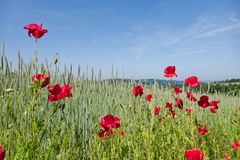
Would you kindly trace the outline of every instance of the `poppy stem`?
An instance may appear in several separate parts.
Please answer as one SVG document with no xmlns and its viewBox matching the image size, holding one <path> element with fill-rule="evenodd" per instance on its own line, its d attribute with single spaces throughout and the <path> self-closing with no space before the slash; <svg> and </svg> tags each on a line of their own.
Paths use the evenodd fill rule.
<svg viewBox="0 0 240 160">
<path fill-rule="evenodd" d="M 173 81 L 171 76 L 170 83 L 170 89 L 173 85 Z"/>
<path fill-rule="evenodd" d="M 35 55 L 38 51 L 38 42 L 36 37 L 35 42 Z"/>
<path fill-rule="evenodd" d="M 34 60 L 34 66 L 35 74 L 37 74 L 38 70 L 38 60 L 37 56 L 38 48 L 37 37 L 35 40 L 35 48 L 33 62 Z"/>
</svg>

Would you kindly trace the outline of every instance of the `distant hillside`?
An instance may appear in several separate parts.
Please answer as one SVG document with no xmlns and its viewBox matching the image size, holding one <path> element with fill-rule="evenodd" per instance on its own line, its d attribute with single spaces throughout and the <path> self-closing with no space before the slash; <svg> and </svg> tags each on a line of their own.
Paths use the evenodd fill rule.
<svg viewBox="0 0 240 160">
<path fill-rule="evenodd" d="M 228 79 L 224 81 L 217 81 L 209 83 L 202 83 L 201 85 L 201 89 L 206 92 L 211 93 L 216 93 L 216 92 L 229 94 L 230 95 L 240 95 L 240 79 Z"/>
<path fill-rule="evenodd" d="M 240 79 L 228 79 L 224 81 L 219 81 L 222 83 L 238 83 L 239 84 L 240 83 Z"/>
<path fill-rule="evenodd" d="M 218 92 L 219 93 L 223 93 L 231 95 L 240 95 L 240 79 L 230 79 L 228 80 L 222 81 L 218 81 L 206 83 L 207 82 L 201 82 L 201 86 L 199 87 L 195 87 L 194 90 L 196 91 L 200 91 L 200 88 L 202 92 L 209 93 L 214 93 Z M 179 81 L 173 80 L 172 82 L 167 80 L 159 79 L 140 79 L 136 80 L 130 79 L 116 79 L 112 80 L 108 79 L 107 81 L 108 81 L 112 83 L 118 81 L 122 81 L 127 83 L 131 83 L 133 80 L 136 84 L 137 83 L 148 85 L 151 85 L 156 83 L 160 86 L 166 87 L 165 86 L 169 83 L 171 83 L 172 86 L 181 87 L 184 85 L 184 81 Z"/>
<path fill-rule="evenodd" d="M 170 83 L 175 86 L 183 85 L 184 82 L 182 81 L 177 81 L 175 80 L 171 81 L 160 79 L 134 79 L 136 80 L 132 79 L 117 79 L 111 80 L 113 79 L 109 79 L 106 81 L 112 82 L 117 81 L 121 81 L 129 83 L 133 81 L 136 83 L 144 84 L 147 85 L 151 85 L 156 83 L 160 86 L 165 86 L 169 83 Z"/>
</svg>

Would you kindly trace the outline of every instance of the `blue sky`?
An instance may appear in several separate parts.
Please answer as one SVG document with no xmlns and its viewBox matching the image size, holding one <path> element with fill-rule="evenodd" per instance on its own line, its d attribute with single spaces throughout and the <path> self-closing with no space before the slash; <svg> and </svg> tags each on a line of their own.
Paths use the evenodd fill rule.
<svg viewBox="0 0 240 160">
<path fill-rule="evenodd" d="M 41 61 L 47 58 L 51 60 L 54 56 L 56 52 L 60 54 L 61 64 L 72 64 L 75 69 L 79 63 L 84 71 L 87 68 L 93 68 L 97 71 L 101 69 L 106 77 L 109 75 L 113 64 L 115 69 L 117 69 L 120 76 L 124 73 L 125 77 L 138 78 L 158 78 L 163 79 L 163 69 L 169 65 L 175 65 L 177 69 L 178 79 L 183 79 L 187 76 L 192 75 L 196 75 L 202 80 L 220 80 L 230 78 L 240 78 L 240 1 L 236 0 L 160 0 L 87 0 L 69 1 L 62 0 L 56 1 L 43 0 L 39 1 L 25 0 L 8 0 L 4 1 L 0 1 L 1 10 L 0 17 L 0 41 L 5 43 L 7 57 L 16 64 L 16 59 L 17 51 L 20 50 L 22 55 L 25 60 L 29 60 L 33 55 L 35 44 L 34 39 L 27 36 L 27 31 L 22 29 L 24 25 L 31 23 L 43 23 L 43 27 L 50 31 L 39 40 L 39 50 L 38 54 Z"/>
</svg>

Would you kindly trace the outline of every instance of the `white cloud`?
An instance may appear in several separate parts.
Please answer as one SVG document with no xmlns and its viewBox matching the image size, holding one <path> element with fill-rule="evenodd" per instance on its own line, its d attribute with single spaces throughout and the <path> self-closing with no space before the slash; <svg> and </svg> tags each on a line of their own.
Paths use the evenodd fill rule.
<svg viewBox="0 0 240 160">
<path fill-rule="evenodd" d="M 181 42 L 189 40 L 190 41 L 194 40 L 208 37 L 212 36 L 216 36 L 221 33 L 233 30 L 234 29 L 240 29 L 240 22 L 235 16 L 231 15 L 227 21 L 219 24 L 215 19 L 214 17 L 206 16 L 200 17 L 197 22 L 184 31 L 180 33 L 176 33 L 175 35 L 172 35 L 170 34 L 166 41 L 163 45 L 165 46 L 169 46 L 174 45 Z"/>
<path fill-rule="evenodd" d="M 128 49 L 133 55 L 135 60 L 138 61 L 146 60 L 146 57 L 149 57 L 149 55 L 156 56 L 159 54 L 166 55 L 173 57 L 173 58 L 180 57 L 192 56 L 202 54 L 207 54 L 211 50 L 215 50 L 220 48 L 224 45 L 225 46 L 231 46 L 227 43 L 224 43 L 229 41 L 225 38 L 223 39 L 218 37 L 226 33 L 226 36 L 230 32 L 235 32 L 239 33 L 240 26 L 239 24 L 239 20 L 233 15 L 222 17 L 216 15 L 214 16 L 209 15 L 205 15 L 198 18 L 195 23 L 184 29 L 180 30 L 172 30 L 164 31 L 161 29 L 156 29 L 157 27 L 155 25 L 155 29 L 151 30 L 146 25 L 144 30 L 139 31 L 133 30 L 131 35 L 132 45 Z M 141 24 L 138 26 L 142 26 Z"/>
<path fill-rule="evenodd" d="M 207 50 L 196 50 L 198 51 L 194 51 L 182 52 L 175 54 L 177 53 L 173 54 L 170 54 L 170 56 L 175 58 L 181 56 L 189 56 L 196 55 L 202 53 L 203 53 Z"/>
<path fill-rule="evenodd" d="M 238 24 L 232 24 L 234 25 L 225 26 L 214 29 L 201 34 L 195 36 L 194 38 L 201 38 L 210 36 L 214 36 L 222 32 L 226 32 L 236 28 L 239 28 L 240 30 L 240 25 Z"/>
</svg>

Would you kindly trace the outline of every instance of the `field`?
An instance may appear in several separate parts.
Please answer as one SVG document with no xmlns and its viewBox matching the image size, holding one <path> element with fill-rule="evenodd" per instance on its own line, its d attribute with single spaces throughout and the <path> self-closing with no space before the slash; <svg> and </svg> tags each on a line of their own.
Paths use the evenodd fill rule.
<svg viewBox="0 0 240 160">
<path fill-rule="evenodd" d="M 185 150 L 197 148 L 201 150 L 204 155 L 204 159 L 216 160 L 223 159 L 224 153 L 231 159 L 238 159 L 240 155 L 240 149 L 233 149 L 233 141 L 240 141 L 240 100 L 239 96 L 230 96 L 222 94 L 207 94 L 210 101 L 219 100 L 218 108 L 215 113 L 210 112 L 209 108 L 203 108 L 199 107 L 197 102 L 192 102 L 187 99 L 184 91 L 189 91 L 190 87 L 184 86 L 182 88 L 183 92 L 177 95 L 173 92 L 170 81 L 168 87 L 162 87 L 155 84 L 150 86 L 142 85 L 144 94 L 141 96 L 134 96 L 132 90 L 137 84 L 120 81 L 112 81 L 102 80 L 101 72 L 95 75 L 93 71 L 89 77 L 86 73 L 81 73 L 80 66 L 77 74 L 73 75 L 71 66 L 65 69 L 61 72 L 59 68 L 60 66 L 56 59 L 53 63 L 46 62 L 43 64 L 38 64 L 36 57 L 30 62 L 24 62 L 19 55 L 18 60 L 18 68 L 13 70 L 4 53 L 4 47 L 1 58 L 0 93 L 0 143 L 6 154 L 6 159 L 160 159 L 164 160 L 177 159 L 177 160 L 184 159 L 184 154 Z M 50 85 L 61 84 L 65 83 L 72 86 L 71 92 L 72 96 L 63 99 L 59 101 L 49 102 L 48 97 L 49 93 L 47 88 L 42 88 L 33 83 L 32 76 L 36 73 L 44 73 L 50 77 Z M 101 118 L 108 114 L 111 114 L 120 118 L 120 126 L 112 128 L 110 135 L 105 135 L 101 137 L 98 133 L 102 127 L 100 124 Z M 173 102 L 173 108 L 176 113 L 174 117 L 165 106 L 166 102 Z M 174 106 L 176 97 L 183 99 L 183 110 Z M 201 135 L 196 127 L 197 125 L 202 126 L 206 125 L 208 132 Z M 153 97 L 152 101 L 146 101 L 145 97 L 148 93 L 152 93 Z M 160 112 L 154 116 L 153 110 L 156 106 L 160 106 Z M 198 100 L 203 93 L 199 92 L 192 92 Z M 192 113 L 187 113 L 186 108 L 192 109 Z"/>
</svg>

